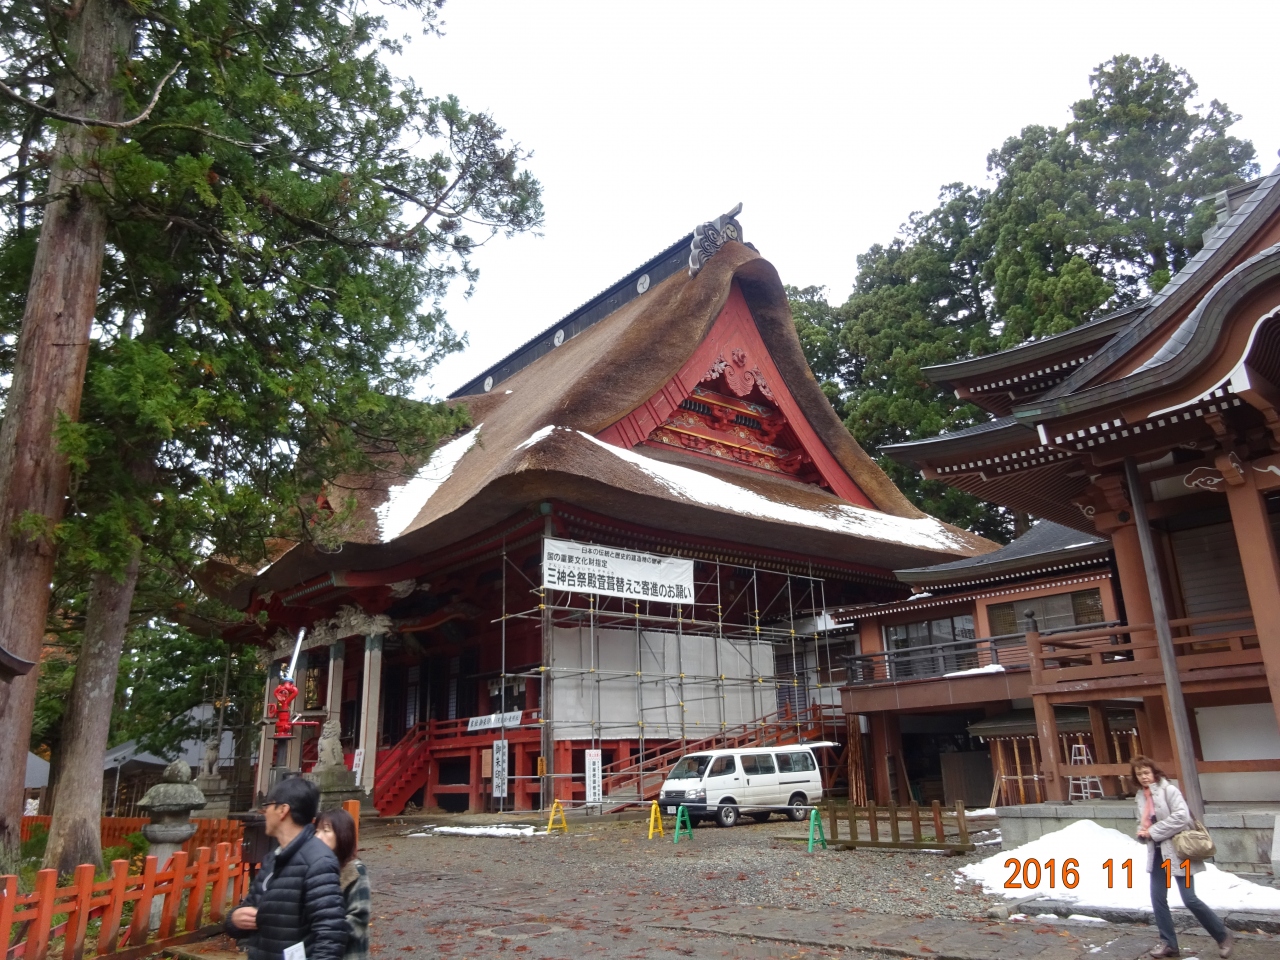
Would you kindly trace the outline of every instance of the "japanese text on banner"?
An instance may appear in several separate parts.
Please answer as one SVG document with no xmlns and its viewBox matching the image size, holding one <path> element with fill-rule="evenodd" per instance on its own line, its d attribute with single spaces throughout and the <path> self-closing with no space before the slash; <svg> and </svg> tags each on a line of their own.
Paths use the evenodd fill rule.
<svg viewBox="0 0 1280 960">
<path fill-rule="evenodd" d="M 607 595 L 639 600 L 653 600 L 671 603 L 690 603 L 694 600 L 693 560 L 606 546 L 546 538 L 543 542 L 543 570 L 544 586 L 554 589 Z"/>
</svg>

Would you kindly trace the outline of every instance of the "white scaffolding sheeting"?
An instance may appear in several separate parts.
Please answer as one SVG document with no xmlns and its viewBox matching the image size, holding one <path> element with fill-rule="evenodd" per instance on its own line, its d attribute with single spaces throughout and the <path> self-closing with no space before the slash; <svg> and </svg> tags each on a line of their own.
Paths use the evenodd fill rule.
<svg viewBox="0 0 1280 960">
<path fill-rule="evenodd" d="M 575 628 L 555 627 L 553 645 L 555 740 L 636 738 L 642 721 L 645 738 L 696 739 L 756 720 L 762 713 L 774 710 L 774 655 L 771 644 L 646 629 L 638 631 L 617 629 L 593 629 L 585 623 Z"/>
</svg>

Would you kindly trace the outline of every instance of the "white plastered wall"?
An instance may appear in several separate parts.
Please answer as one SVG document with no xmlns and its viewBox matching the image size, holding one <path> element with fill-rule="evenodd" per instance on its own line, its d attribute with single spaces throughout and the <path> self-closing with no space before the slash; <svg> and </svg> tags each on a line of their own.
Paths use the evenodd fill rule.
<svg viewBox="0 0 1280 960">
<path fill-rule="evenodd" d="M 1271 703 L 1198 708 L 1194 711 L 1204 760 L 1239 760 L 1280 759 L 1280 731 Z M 1250 772 L 1246 773 L 1201 773 L 1202 792 L 1206 801 L 1280 801 L 1280 772 Z"/>
</svg>

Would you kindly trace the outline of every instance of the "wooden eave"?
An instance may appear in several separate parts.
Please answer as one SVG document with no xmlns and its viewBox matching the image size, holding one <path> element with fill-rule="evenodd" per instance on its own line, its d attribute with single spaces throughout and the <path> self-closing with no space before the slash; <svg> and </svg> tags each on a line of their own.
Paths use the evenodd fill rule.
<svg viewBox="0 0 1280 960">
<path fill-rule="evenodd" d="M 1089 360 L 1097 350 L 1135 318 L 1144 307 L 1137 305 L 1111 314 L 1063 333 L 1027 343 L 1005 351 L 946 364 L 923 368 L 922 372 L 933 382 L 951 388 L 959 399 L 967 400 L 998 416 L 1008 416 L 1015 406 L 1037 397 L 1064 380 Z"/>
<path fill-rule="evenodd" d="M 1165 341 L 1169 331 L 1193 312 L 1213 287 L 1246 260 L 1280 240 L 1280 167 L 1259 181 L 1256 188 L 1223 228 L 1207 241 L 1201 252 L 1153 299 L 1143 313 L 1095 354 L 1092 359 L 1044 396 L 1013 411 L 1021 419 L 1035 419 L 1047 416 L 1064 416 L 1083 409 L 1106 405 L 1115 392 L 1089 390 L 1093 386 L 1105 387 L 1119 381 L 1153 355 Z"/>
</svg>

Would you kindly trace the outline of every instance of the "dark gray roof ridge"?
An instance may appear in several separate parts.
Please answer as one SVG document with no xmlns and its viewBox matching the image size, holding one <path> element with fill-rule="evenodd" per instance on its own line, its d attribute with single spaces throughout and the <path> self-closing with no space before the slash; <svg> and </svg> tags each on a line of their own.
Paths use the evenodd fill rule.
<svg viewBox="0 0 1280 960">
<path fill-rule="evenodd" d="M 1042 396 L 1025 404 L 1029 408 L 1040 402 L 1064 397 L 1080 389 L 1155 330 L 1166 317 L 1196 293 L 1211 272 L 1201 269 L 1213 260 L 1231 258 L 1247 241 L 1251 231 L 1239 229 L 1252 218 L 1265 220 L 1280 203 L 1280 192 L 1273 189 L 1280 180 L 1280 164 L 1270 174 L 1259 179 L 1253 192 L 1162 290 L 1151 298 L 1142 312 L 1134 318 L 1126 329 L 1120 332 L 1087 362 Z M 1027 415 L 1033 415 L 1031 408 L 1026 410 Z"/>
<path fill-rule="evenodd" d="M 996 551 L 978 556 L 923 567 L 899 569 L 894 572 L 900 580 L 915 585 L 935 585 L 957 580 L 970 580 L 976 576 L 1013 573 L 1046 564 L 1065 565 L 1105 555 L 1110 548 L 1109 540 L 1041 519 L 1028 532 Z"/>
<path fill-rule="evenodd" d="M 960 449 L 967 448 L 967 441 L 975 437 L 1008 430 L 1013 433 L 1030 432 L 1034 435 L 1034 430 L 1011 416 L 992 419 L 951 433 L 942 434 L 932 437 L 892 444 L 881 445 L 878 450 L 883 453 L 907 453 L 926 446 L 940 453 L 945 453 L 954 446 Z"/>
<path fill-rule="evenodd" d="M 1019 345 L 989 354 L 921 368 L 921 372 L 934 382 L 948 382 L 951 378 L 965 375 L 995 372 L 1007 366 L 1010 361 L 1033 361 L 1078 343 L 1083 344 L 1102 336 L 1113 335 L 1146 306 L 1146 302 L 1132 305 L 1096 318 L 1062 333 L 1027 341 Z"/>
<path fill-rule="evenodd" d="M 573 327 L 565 332 L 568 339 L 612 313 L 643 293 L 635 288 L 641 276 L 649 275 L 649 283 L 645 289 L 654 286 L 687 264 L 688 253 L 694 234 L 690 232 L 626 274 L 620 279 L 532 337 L 448 395 L 449 400 L 485 392 L 485 378 L 493 376 L 493 387 L 536 360 L 547 351 L 535 352 L 559 329 Z M 606 305 L 609 309 L 599 312 Z M 536 354 L 526 358 L 524 354 Z M 594 311 L 599 315 L 589 316 Z"/>
</svg>

